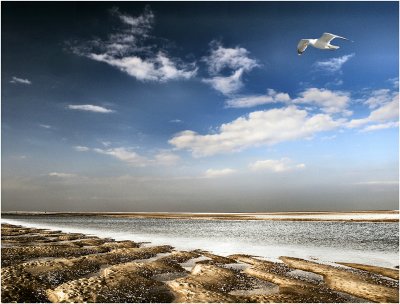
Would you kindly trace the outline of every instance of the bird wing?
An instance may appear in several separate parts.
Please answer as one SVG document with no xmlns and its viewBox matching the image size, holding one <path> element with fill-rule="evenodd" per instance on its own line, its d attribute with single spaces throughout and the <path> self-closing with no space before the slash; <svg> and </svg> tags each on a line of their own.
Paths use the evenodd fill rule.
<svg viewBox="0 0 400 304">
<path fill-rule="evenodd" d="M 297 49 L 298 54 L 300 55 L 305 51 L 309 44 L 309 40 L 307 39 L 301 39 L 298 44 Z"/>
<path fill-rule="evenodd" d="M 331 43 L 329 42 L 336 38 L 344 39 L 345 40 L 349 40 L 349 39 L 336 35 L 329 33 L 323 33 L 323 34 L 318 40 L 327 44 Z"/>
</svg>

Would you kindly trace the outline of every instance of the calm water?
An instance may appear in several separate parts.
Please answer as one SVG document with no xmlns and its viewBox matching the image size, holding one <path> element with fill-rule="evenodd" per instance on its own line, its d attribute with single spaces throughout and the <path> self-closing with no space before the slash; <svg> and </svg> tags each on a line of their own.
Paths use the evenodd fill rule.
<svg viewBox="0 0 400 304">
<path fill-rule="evenodd" d="M 6 222 L 30 226 L 57 229 L 69 232 L 82 232 L 104 237 L 111 237 L 118 240 L 128 239 L 140 242 L 150 242 L 154 244 L 169 244 L 179 249 L 202 249 L 225 255 L 236 253 L 245 253 L 275 259 L 281 255 L 309 258 L 318 258 L 325 261 L 351 261 L 392 267 L 398 265 L 399 233 L 399 227 L 397 223 L 357 223 L 335 222 L 301 222 L 279 221 L 244 221 L 192 220 L 154 219 L 82 217 L 77 216 L 65 217 L 49 216 L 45 217 L 23 216 L 8 216 L 2 218 L 2 222 Z"/>
</svg>

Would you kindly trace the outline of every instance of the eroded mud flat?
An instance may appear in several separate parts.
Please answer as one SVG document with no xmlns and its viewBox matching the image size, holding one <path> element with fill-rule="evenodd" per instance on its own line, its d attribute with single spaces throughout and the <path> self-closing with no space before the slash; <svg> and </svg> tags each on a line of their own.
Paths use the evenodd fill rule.
<svg viewBox="0 0 400 304">
<path fill-rule="evenodd" d="M 6 224 L 2 224 L 1 281 L 1 302 L 103 302 L 153 302 L 157 303 L 172 302 L 214 302 L 250 303 L 255 302 L 274 303 L 341 303 L 386 302 L 397 303 L 399 299 L 399 271 L 395 269 L 352 263 L 350 256 L 347 263 L 335 263 L 327 264 L 291 257 L 281 257 L 279 262 L 268 261 L 258 257 L 240 254 L 225 257 L 201 250 L 179 251 L 168 245 L 154 246 L 127 241 L 117 241 L 76 233 L 66 233 Z"/>
</svg>

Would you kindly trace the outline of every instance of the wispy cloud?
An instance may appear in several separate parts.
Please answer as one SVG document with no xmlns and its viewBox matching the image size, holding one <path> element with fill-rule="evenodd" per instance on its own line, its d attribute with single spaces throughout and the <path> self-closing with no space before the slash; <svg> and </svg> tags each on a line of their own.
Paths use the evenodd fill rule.
<svg viewBox="0 0 400 304">
<path fill-rule="evenodd" d="M 179 119 L 174 119 L 172 120 L 168 121 L 171 123 L 182 123 L 183 121 Z"/>
<path fill-rule="evenodd" d="M 329 89 L 309 88 L 298 94 L 298 97 L 293 99 L 286 93 L 278 92 L 272 89 L 268 89 L 266 95 L 254 95 L 237 97 L 229 99 L 225 102 L 227 108 L 243 108 L 252 107 L 265 104 L 279 103 L 292 104 L 303 104 L 317 107 L 321 111 L 330 114 L 334 114 L 339 113 L 346 116 L 353 114 L 348 108 L 350 104 L 350 92 L 327 90 Z"/>
<path fill-rule="evenodd" d="M 182 79 L 188 79 L 195 76 L 197 72 L 197 68 L 195 63 L 185 63 L 180 59 L 169 56 L 167 52 L 156 45 L 157 38 L 149 35 L 152 30 L 155 16 L 148 5 L 142 14 L 136 17 L 122 13 L 115 7 L 110 13 L 118 19 L 120 25 L 115 33 L 110 34 L 106 40 L 97 39 L 76 45 L 72 46 L 72 50 L 77 54 L 91 59 L 97 61 L 106 63 L 135 78 L 141 81 L 155 81 L 164 82 L 169 80 Z"/>
<path fill-rule="evenodd" d="M 233 93 L 237 92 L 243 85 L 241 78 L 243 73 L 243 69 L 239 69 L 229 76 L 216 76 L 209 79 L 203 79 L 203 82 L 209 84 L 216 90 L 220 92 L 225 95 L 230 95 Z"/>
<path fill-rule="evenodd" d="M 68 173 L 56 172 L 52 172 L 48 174 L 48 176 L 60 178 L 72 178 L 78 176 L 75 174 Z"/>
<path fill-rule="evenodd" d="M 208 156 L 220 153 L 227 153 L 241 150 L 248 147 L 269 144 L 275 144 L 281 142 L 304 138 L 308 138 L 319 132 L 331 130 L 340 126 L 344 122 L 341 120 L 334 120 L 330 115 L 322 114 L 309 115 L 306 110 L 301 110 L 294 106 L 290 106 L 285 108 L 251 112 L 246 116 L 240 117 L 229 123 L 223 124 L 218 128 L 216 133 L 210 134 L 202 135 L 190 130 L 187 130 L 179 133 L 169 140 L 169 143 L 179 149 L 186 149 L 192 152 L 193 156 L 198 157 Z"/>
<path fill-rule="evenodd" d="M 341 71 L 343 65 L 348 61 L 355 56 L 354 52 L 353 54 L 345 55 L 341 57 L 330 58 L 330 59 L 323 61 L 318 61 L 314 63 L 314 67 L 319 70 L 328 71 L 326 72 L 334 73 L 340 71 Z"/>
<path fill-rule="evenodd" d="M 87 104 L 85 105 L 68 105 L 67 108 L 73 110 L 87 111 L 91 112 L 102 113 L 112 113 L 116 111 L 99 106 Z"/>
<path fill-rule="evenodd" d="M 12 79 L 11 81 L 10 79 L 10 83 L 17 84 L 31 85 L 33 83 L 30 80 L 16 77 L 17 76 L 13 76 Z"/>
<path fill-rule="evenodd" d="M 91 149 L 85 146 L 74 146 L 74 149 L 79 152 L 86 152 L 90 150 Z"/>
<path fill-rule="evenodd" d="M 347 123 L 347 127 L 352 128 L 357 128 L 368 124 L 375 123 L 381 123 L 398 122 L 399 118 L 399 95 L 398 93 L 390 100 L 392 101 L 387 102 L 371 112 L 368 117 L 364 118 L 357 119 L 353 119 Z M 386 127 L 392 127 L 397 126 L 394 124 L 386 124 Z M 366 131 L 371 131 L 375 129 L 372 127 L 367 130 L 363 129 Z M 382 126 L 378 127 L 375 127 L 376 130 L 384 128 Z"/>
<path fill-rule="evenodd" d="M 392 85 L 394 87 L 392 88 L 399 89 L 399 78 L 397 77 L 395 77 L 388 80 Z"/>
<path fill-rule="evenodd" d="M 359 182 L 355 184 L 358 185 L 398 185 L 399 183 L 399 181 L 397 180 L 385 180 L 381 181 L 377 180 L 379 181 L 373 181 Z"/>
<path fill-rule="evenodd" d="M 265 104 L 281 102 L 289 102 L 291 99 L 287 93 L 279 93 L 272 89 L 268 89 L 267 94 L 263 95 L 254 95 L 238 97 L 230 99 L 226 101 L 226 107 L 231 108 L 245 108 L 252 107 Z"/>
<path fill-rule="evenodd" d="M 226 176 L 231 175 L 237 172 L 236 170 L 229 168 L 225 168 L 223 169 L 209 169 L 205 171 L 204 177 L 209 178 L 214 178 Z"/>
<path fill-rule="evenodd" d="M 13 155 L 12 158 L 15 159 L 20 160 L 24 160 L 28 159 L 28 156 L 24 155 Z"/>
<path fill-rule="evenodd" d="M 370 125 L 362 129 L 361 132 L 368 132 L 380 130 L 391 128 L 399 127 L 399 123 L 398 121 L 396 122 L 389 122 L 380 124 L 376 124 Z"/>
<path fill-rule="evenodd" d="M 101 141 L 101 144 L 106 147 L 112 146 L 110 145 L 113 144 L 109 141 Z"/>
<path fill-rule="evenodd" d="M 249 71 L 258 66 L 259 66 L 256 60 L 249 57 L 249 52 L 244 48 L 237 46 L 234 48 L 227 48 L 223 47 L 221 43 L 217 41 L 211 41 L 211 51 L 209 56 L 203 58 L 207 65 L 210 74 L 213 75 L 220 73 L 224 69 L 228 69 L 237 70 L 242 69 L 245 71 Z"/>
<path fill-rule="evenodd" d="M 47 129 L 52 129 L 52 126 L 45 124 L 39 124 L 40 127 Z"/>
<path fill-rule="evenodd" d="M 253 163 L 249 165 L 249 168 L 254 171 L 266 171 L 279 172 L 285 172 L 304 169 L 306 167 L 304 163 L 295 164 L 291 159 L 287 158 L 281 158 L 283 159 L 276 160 L 272 159 L 264 160 L 260 160 Z"/>
<path fill-rule="evenodd" d="M 375 90 L 370 93 L 367 98 L 364 102 L 365 105 L 372 109 L 376 108 L 391 101 L 392 100 L 394 96 L 396 96 L 397 92 L 389 89 L 378 89 L 380 90 Z"/>
<path fill-rule="evenodd" d="M 146 158 L 141 156 L 135 152 L 126 148 L 122 147 L 117 147 L 119 148 L 104 149 L 96 148 L 92 150 L 95 151 L 95 152 L 112 156 L 120 160 L 128 163 L 134 166 L 140 167 L 144 167 L 147 165 L 147 161 L 148 161 Z"/>
<path fill-rule="evenodd" d="M 210 55 L 202 59 L 207 64 L 209 73 L 212 77 L 211 78 L 203 79 L 203 82 L 210 84 L 214 89 L 225 95 L 230 95 L 237 92 L 243 85 L 242 76 L 244 72 L 248 72 L 259 66 L 258 62 L 256 60 L 249 57 L 249 52 L 244 48 L 237 46 L 234 48 L 224 48 L 221 43 L 214 40 L 211 44 L 211 48 Z"/>
<path fill-rule="evenodd" d="M 118 147 L 114 148 L 110 148 L 104 149 L 96 148 L 92 151 L 102 154 L 109 155 L 119 160 L 127 163 L 135 167 L 160 166 L 172 166 L 178 163 L 181 158 L 177 155 L 168 151 L 160 151 L 153 156 L 153 158 L 146 157 L 139 154 L 132 149 L 124 147 Z"/>
<path fill-rule="evenodd" d="M 180 157 L 177 155 L 171 152 L 167 151 L 161 151 L 155 155 L 153 160 L 149 160 L 149 164 L 152 165 L 152 164 L 156 165 L 171 166 L 175 165 L 180 161 Z"/>
</svg>

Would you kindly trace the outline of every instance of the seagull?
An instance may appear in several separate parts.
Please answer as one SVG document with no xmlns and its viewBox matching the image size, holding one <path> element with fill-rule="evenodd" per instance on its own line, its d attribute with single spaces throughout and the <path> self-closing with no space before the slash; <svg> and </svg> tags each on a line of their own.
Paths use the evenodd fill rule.
<svg viewBox="0 0 400 304">
<path fill-rule="evenodd" d="M 318 39 L 301 39 L 298 44 L 297 49 L 297 51 L 298 55 L 302 55 L 302 54 L 306 49 L 307 48 L 309 44 L 310 45 L 316 48 L 324 50 L 335 50 L 339 48 L 339 46 L 335 46 L 330 44 L 331 41 L 336 38 L 342 39 L 350 41 L 349 39 L 336 35 L 329 33 L 323 33 L 323 35 Z"/>
</svg>

